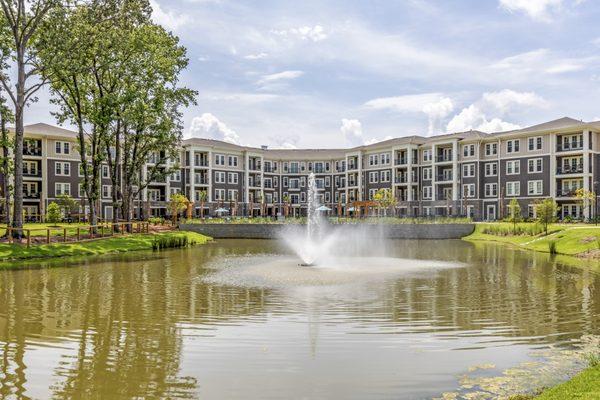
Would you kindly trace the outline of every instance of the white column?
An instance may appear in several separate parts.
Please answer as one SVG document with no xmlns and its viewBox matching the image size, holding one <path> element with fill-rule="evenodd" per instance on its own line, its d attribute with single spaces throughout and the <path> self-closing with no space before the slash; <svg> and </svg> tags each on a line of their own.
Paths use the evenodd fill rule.
<svg viewBox="0 0 600 400">
<path fill-rule="evenodd" d="M 244 182 L 243 186 L 244 194 L 244 203 L 249 205 L 249 156 L 247 152 L 244 152 L 244 167 L 243 178 Z"/>
<path fill-rule="evenodd" d="M 452 185 L 452 201 L 458 201 L 459 180 L 458 169 L 458 143 L 455 139 L 452 144 L 452 176 L 453 180 Z"/>
<path fill-rule="evenodd" d="M 361 201 L 363 200 L 365 196 L 363 196 L 363 184 L 362 186 L 363 178 L 362 180 L 363 176 L 362 156 L 362 152 L 359 152 L 359 154 L 357 158 L 358 174 L 358 200 Z"/>
<path fill-rule="evenodd" d="M 408 203 L 413 201 L 412 188 L 413 190 L 412 179 L 412 166 L 413 162 L 412 157 L 413 150 L 411 146 L 408 146 L 406 151 L 407 153 L 407 178 L 408 186 L 407 199 Z M 407 210 L 407 214 L 408 212 L 410 210 Z"/>
<path fill-rule="evenodd" d="M 589 132 L 584 130 L 583 135 L 583 172 L 584 170 L 583 179 L 583 188 L 587 191 L 591 191 L 592 189 L 590 186 L 590 172 L 589 174 L 590 166 L 590 160 L 589 156 L 590 152 L 589 145 Z M 588 199 L 583 200 L 583 214 L 586 219 L 591 218 L 590 211 L 590 203 Z"/>
<path fill-rule="evenodd" d="M 213 200 L 213 189 L 212 185 L 213 177 L 212 169 L 213 161 L 213 156 L 212 151 L 208 151 L 208 172 L 207 185 L 208 183 L 207 190 L 207 199 L 210 204 Z"/>
<path fill-rule="evenodd" d="M 188 152 L 189 164 L 187 167 L 187 173 L 189 177 L 189 188 L 190 192 L 188 201 L 189 200 L 194 204 L 193 206 L 195 209 L 195 203 L 196 199 L 195 192 L 195 161 L 194 150 L 190 149 Z"/>
<path fill-rule="evenodd" d="M 550 145 L 549 152 L 550 156 L 549 169 L 550 167 L 549 175 L 550 179 L 549 180 L 549 196 L 552 198 L 556 198 L 557 192 L 556 174 L 557 170 L 556 154 L 557 136 L 556 134 L 551 134 L 548 136 L 549 142 L 549 147 Z"/>
<path fill-rule="evenodd" d="M 434 143 L 434 145 L 432 145 L 430 150 L 431 152 L 431 189 L 432 195 L 431 199 L 432 201 L 436 201 L 437 195 L 436 190 L 437 192 L 436 183 L 436 173 L 437 175 L 436 166 L 437 151 L 437 147 Z"/>
</svg>

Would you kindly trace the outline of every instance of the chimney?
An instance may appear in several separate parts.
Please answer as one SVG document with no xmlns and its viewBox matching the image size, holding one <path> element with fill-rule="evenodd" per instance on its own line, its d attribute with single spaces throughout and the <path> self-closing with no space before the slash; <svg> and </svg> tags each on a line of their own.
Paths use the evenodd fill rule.
<svg viewBox="0 0 600 400">
<path fill-rule="evenodd" d="M 261 149 L 263 150 L 267 150 L 268 148 L 268 146 L 266 145 L 261 145 Z"/>
</svg>

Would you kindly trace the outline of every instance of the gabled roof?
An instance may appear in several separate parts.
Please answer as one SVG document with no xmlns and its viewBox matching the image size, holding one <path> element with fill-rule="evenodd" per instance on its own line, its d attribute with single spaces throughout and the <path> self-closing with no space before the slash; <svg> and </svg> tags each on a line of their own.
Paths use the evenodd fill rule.
<svg viewBox="0 0 600 400">
<path fill-rule="evenodd" d="M 72 138 L 77 136 L 77 132 L 60 127 L 44 123 L 35 123 L 37 124 L 24 125 L 24 133 L 43 135 L 47 135 L 64 137 L 68 137 Z M 14 131 L 14 127 L 10 127 L 9 130 Z"/>
<path fill-rule="evenodd" d="M 542 131 L 553 130 L 557 130 L 567 128 L 573 128 L 586 125 L 585 122 L 568 117 L 564 117 L 558 119 L 524 128 L 511 131 L 494 133 L 497 134 L 505 134 L 522 133 Z"/>
</svg>

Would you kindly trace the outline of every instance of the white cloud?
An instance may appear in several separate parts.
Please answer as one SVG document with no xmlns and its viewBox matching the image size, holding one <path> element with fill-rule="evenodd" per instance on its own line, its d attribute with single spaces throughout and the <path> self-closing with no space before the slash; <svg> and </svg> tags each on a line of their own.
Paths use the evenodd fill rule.
<svg viewBox="0 0 600 400">
<path fill-rule="evenodd" d="M 173 11 L 167 11 L 163 10 L 161 6 L 154 0 L 150 0 L 150 4 L 153 10 L 152 14 L 152 18 L 154 22 L 165 27 L 166 28 L 174 31 L 190 22 L 191 20 L 189 16 L 184 14 L 179 14 Z"/>
<path fill-rule="evenodd" d="M 364 142 L 362 129 L 362 125 L 360 121 L 356 119 L 342 119 L 342 124 L 340 130 L 345 139 L 346 143 L 351 146 L 361 146 Z"/>
<path fill-rule="evenodd" d="M 284 80 L 292 80 L 297 78 L 303 75 L 304 73 L 303 71 L 293 70 L 290 70 L 267 75 L 265 75 L 258 81 L 258 85 L 259 84 L 269 83 Z"/>
<path fill-rule="evenodd" d="M 545 99 L 533 92 L 519 92 L 507 89 L 495 92 L 488 92 L 483 94 L 482 99 L 485 103 L 490 105 L 500 112 L 505 113 L 509 111 L 514 106 L 537 107 L 544 107 L 548 104 Z"/>
<path fill-rule="evenodd" d="M 268 54 L 264 52 L 259 52 L 261 53 L 253 54 L 249 54 L 243 57 L 246 59 L 251 60 L 256 60 L 265 58 L 269 55 Z"/>
<path fill-rule="evenodd" d="M 446 117 L 455 109 L 452 100 L 448 97 L 446 97 L 439 93 L 425 93 L 427 94 L 409 95 L 371 99 L 365 103 L 365 106 L 375 109 L 385 109 L 400 112 L 420 112 L 425 113 L 428 117 L 428 131 L 430 135 L 438 132 L 441 128 L 441 121 Z"/>
<path fill-rule="evenodd" d="M 447 132 L 461 132 L 473 129 L 485 132 L 495 132 L 516 129 L 520 128 L 518 125 L 503 121 L 501 119 L 497 118 L 488 119 L 484 112 L 479 107 L 473 104 L 468 107 L 463 109 L 460 113 L 453 117 L 447 126 Z"/>
<path fill-rule="evenodd" d="M 309 40 L 314 42 L 318 42 L 328 38 L 323 27 L 319 25 L 314 26 L 302 26 L 300 27 L 282 30 L 271 30 L 271 34 L 272 33 L 279 36 L 290 38 L 298 38 L 301 40 Z"/>
<path fill-rule="evenodd" d="M 232 105 L 232 106 L 256 104 L 275 101 L 281 98 L 279 94 L 259 93 L 233 92 L 200 92 L 199 98 L 204 100 L 222 103 L 237 103 Z"/>
<path fill-rule="evenodd" d="M 227 126 L 211 113 L 205 113 L 198 117 L 193 117 L 190 128 L 188 133 L 188 137 L 197 137 L 214 139 L 236 144 L 240 144 L 240 138 L 238 134 Z"/>
<path fill-rule="evenodd" d="M 553 14 L 563 6 L 563 0 L 500 0 L 500 6 L 505 9 L 511 12 L 522 12 L 526 14 L 534 20 L 547 21 L 551 20 Z"/>
</svg>

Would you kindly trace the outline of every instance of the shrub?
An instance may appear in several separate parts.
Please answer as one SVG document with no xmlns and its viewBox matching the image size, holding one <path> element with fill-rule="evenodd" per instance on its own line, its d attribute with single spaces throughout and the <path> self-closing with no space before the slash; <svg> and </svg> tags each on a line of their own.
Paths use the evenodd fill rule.
<svg viewBox="0 0 600 400">
<path fill-rule="evenodd" d="M 153 251 L 157 251 L 169 248 L 182 248 L 194 245 L 197 243 L 194 239 L 189 240 L 188 236 L 156 236 L 153 241 L 152 246 Z"/>
<path fill-rule="evenodd" d="M 149 219 L 148 217 L 148 222 L 149 222 L 154 225 L 160 224 L 164 223 L 164 219 L 161 217 L 150 217 Z"/>
<path fill-rule="evenodd" d="M 548 242 L 549 250 L 550 254 L 556 254 L 557 252 L 556 245 L 556 241 L 554 240 L 550 240 L 552 241 Z"/>
<path fill-rule="evenodd" d="M 46 220 L 48 223 L 55 224 L 59 223 L 62 219 L 62 214 L 60 206 L 55 202 L 51 202 L 48 206 L 46 212 Z"/>
</svg>

